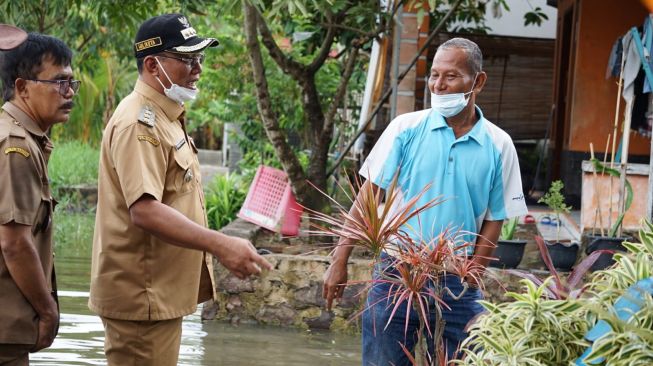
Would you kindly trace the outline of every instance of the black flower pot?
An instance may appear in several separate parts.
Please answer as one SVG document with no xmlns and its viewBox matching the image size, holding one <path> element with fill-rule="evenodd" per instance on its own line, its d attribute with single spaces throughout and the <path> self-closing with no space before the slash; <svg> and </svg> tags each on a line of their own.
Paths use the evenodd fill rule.
<svg viewBox="0 0 653 366">
<path fill-rule="evenodd" d="M 497 258 L 496 260 L 492 260 L 489 265 L 492 267 L 501 268 L 516 268 L 522 260 L 526 243 L 526 240 L 499 240 L 493 256 Z"/>
<path fill-rule="evenodd" d="M 572 244 L 568 246 L 561 243 L 555 242 L 557 243 L 547 243 L 547 247 L 554 267 L 559 270 L 564 271 L 570 271 L 576 261 L 578 253 L 579 247 L 577 244 Z"/>
<path fill-rule="evenodd" d="M 599 250 L 626 251 L 622 244 L 622 242 L 632 239 L 628 237 L 622 237 L 618 238 L 595 236 L 586 249 L 586 254 L 588 255 L 595 251 Z M 602 270 L 609 267 L 614 264 L 613 253 L 602 253 L 590 268 L 593 271 Z"/>
</svg>

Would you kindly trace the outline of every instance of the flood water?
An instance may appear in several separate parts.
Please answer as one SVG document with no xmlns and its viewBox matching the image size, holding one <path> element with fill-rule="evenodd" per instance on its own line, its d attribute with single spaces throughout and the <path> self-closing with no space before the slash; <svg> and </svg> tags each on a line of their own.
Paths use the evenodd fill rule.
<svg viewBox="0 0 653 366">
<path fill-rule="evenodd" d="M 179 365 L 281 365 L 285 366 L 316 365 L 360 365 L 360 337 L 326 332 L 312 332 L 296 329 L 244 324 L 236 326 L 217 321 L 202 322 L 198 311 L 184 319 Z M 80 235 L 84 243 L 58 244 L 55 257 L 61 310 L 61 321 L 59 334 L 50 348 L 31 355 L 31 365 L 106 365 L 103 351 L 104 335 L 101 320 L 87 309 L 90 272 L 90 238 L 86 235 Z M 72 226 L 63 217 L 65 229 L 69 235 Z"/>
</svg>

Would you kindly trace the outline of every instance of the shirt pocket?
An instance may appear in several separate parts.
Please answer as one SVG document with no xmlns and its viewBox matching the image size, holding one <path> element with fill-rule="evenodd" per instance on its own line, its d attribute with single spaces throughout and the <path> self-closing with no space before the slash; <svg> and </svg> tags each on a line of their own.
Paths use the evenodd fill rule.
<svg viewBox="0 0 653 366">
<path fill-rule="evenodd" d="M 48 184 L 43 184 L 41 190 L 41 199 L 34 221 L 32 228 L 33 235 L 43 232 L 47 232 L 51 228 L 52 224 L 52 219 L 54 207 L 53 206 L 53 200 L 50 194 L 50 190 Z"/>
<path fill-rule="evenodd" d="M 189 148 L 174 152 L 174 158 L 175 162 L 173 170 L 174 177 L 175 191 L 181 194 L 188 193 L 192 191 L 195 185 L 196 177 L 196 173 L 193 168 L 193 162 L 194 160 Z"/>
</svg>

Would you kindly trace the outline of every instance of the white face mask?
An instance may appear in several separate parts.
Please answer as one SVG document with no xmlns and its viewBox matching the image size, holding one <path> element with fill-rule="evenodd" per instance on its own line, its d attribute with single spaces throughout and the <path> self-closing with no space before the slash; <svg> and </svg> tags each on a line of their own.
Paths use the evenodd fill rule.
<svg viewBox="0 0 653 366">
<path fill-rule="evenodd" d="M 198 89 L 194 89 L 186 88 L 172 82 L 167 73 L 156 57 L 154 57 L 171 85 L 171 88 L 166 88 L 159 78 L 156 77 L 157 80 L 161 85 L 164 89 L 164 93 L 167 97 L 180 104 L 184 104 L 184 102 L 194 100 L 196 97 L 199 91 Z"/>
<path fill-rule="evenodd" d="M 431 93 L 431 108 L 436 111 L 446 118 L 452 117 L 457 115 L 466 107 L 469 102 L 469 98 L 468 95 L 472 93 L 477 75 L 475 75 L 472 88 L 469 92 L 463 93 L 455 93 L 439 95 L 440 94 Z"/>
</svg>

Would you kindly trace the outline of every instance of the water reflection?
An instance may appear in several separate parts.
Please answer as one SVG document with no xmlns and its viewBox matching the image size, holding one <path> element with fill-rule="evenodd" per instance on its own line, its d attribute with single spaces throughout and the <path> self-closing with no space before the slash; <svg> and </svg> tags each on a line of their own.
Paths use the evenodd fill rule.
<svg viewBox="0 0 653 366">
<path fill-rule="evenodd" d="M 179 365 L 211 365 L 220 366 L 277 365 L 290 366 L 311 365 L 360 365 L 360 339 L 356 336 L 304 331 L 276 327 L 244 324 L 237 326 L 215 321 L 202 323 L 199 312 L 184 318 L 180 353 Z M 31 365 L 106 365 L 103 350 L 104 336 L 102 324 L 99 318 L 90 312 L 87 307 L 90 272 L 90 249 L 84 246 L 68 252 L 63 248 L 57 249 L 56 261 L 61 311 L 61 323 L 58 337 L 50 348 L 31 356 Z"/>
</svg>

